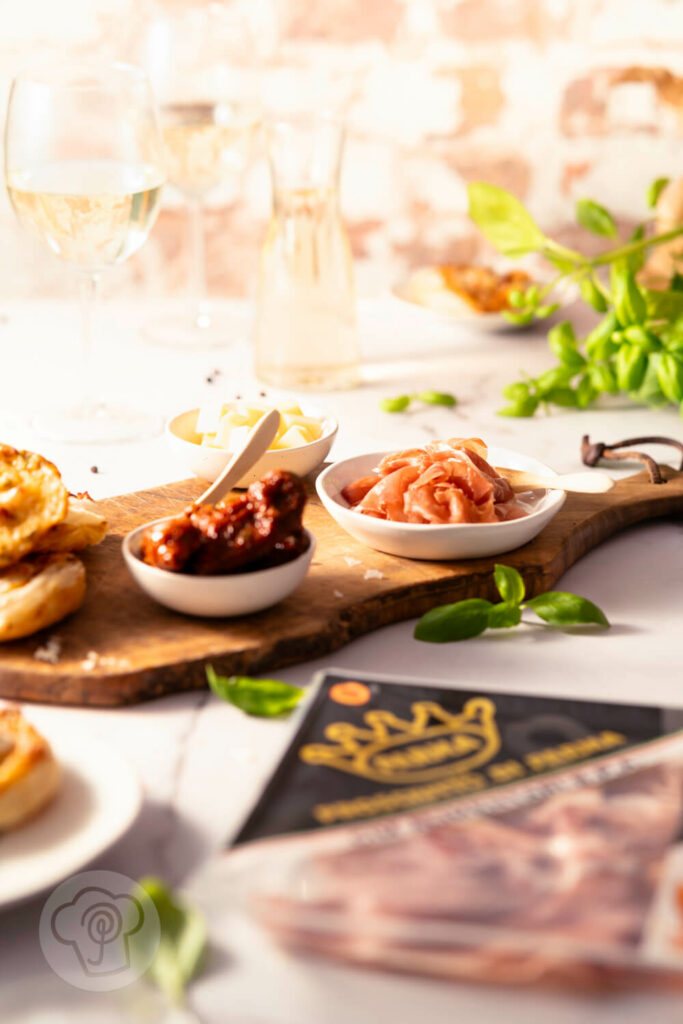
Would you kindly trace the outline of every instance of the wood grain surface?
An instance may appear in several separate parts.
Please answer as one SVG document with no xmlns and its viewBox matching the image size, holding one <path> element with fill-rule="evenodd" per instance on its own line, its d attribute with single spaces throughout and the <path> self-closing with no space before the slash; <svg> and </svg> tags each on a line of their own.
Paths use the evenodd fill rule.
<svg viewBox="0 0 683 1024">
<path fill-rule="evenodd" d="M 419 562 L 379 553 L 354 541 L 331 519 L 313 496 L 308 506 L 306 524 L 319 540 L 316 556 L 306 580 L 286 601 L 267 611 L 237 619 L 210 620 L 187 617 L 162 608 L 140 591 L 129 575 L 120 552 L 122 535 L 145 521 L 173 513 L 199 494 L 203 486 L 194 479 L 97 503 L 110 522 L 110 532 L 101 545 L 82 553 L 88 576 L 88 592 L 83 607 L 71 617 L 38 635 L 0 646 L 0 697 L 75 705 L 110 706 L 126 704 L 205 686 L 204 664 L 209 660 L 219 672 L 257 674 L 328 654 L 355 637 L 391 623 L 418 616 L 435 605 L 468 597 L 495 597 L 492 579 L 493 558 L 456 562 Z M 521 571 L 530 597 L 551 588 L 569 566 L 610 535 L 641 520 L 683 513 L 683 474 L 668 470 L 666 484 L 652 486 L 644 473 L 622 480 L 607 494 L 590 495 L 570 494 L 557 516 L 533 542 L 500 558 Z M 61 639 L 61 651 L 56 665 L 35 659 L 34 653 L 52 635 Z"/>
</svg>

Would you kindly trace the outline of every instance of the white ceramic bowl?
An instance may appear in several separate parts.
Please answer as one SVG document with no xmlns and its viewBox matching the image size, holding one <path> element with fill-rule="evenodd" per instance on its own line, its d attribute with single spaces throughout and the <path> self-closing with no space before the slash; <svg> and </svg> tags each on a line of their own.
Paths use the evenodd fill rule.
<svg viewBox="0 0 683 1024">
<path fill-rule="evenodd" d="M 318 494 L 327 511 L 352 537 L 371 548 L 402 557 L 426 560 L 442 560 L 465 559 L 499 555 L 522 546 L 537 536 L 564 504 L 565 492 L 557 490 L 545 491 L 534 512 L 520 519 L 495 523 L 438 525 L 401 523 L 378 519 L 353 510 L 341 495 L 342 489 L 354 480 L 370 474 L 386 452 L 360 456 L 335 463 L 322 472 L 316 483 Z M 532 472 L 553 477 L 555 472 L 537 460 L 507 449 L 491 447 L 487 458 L 491 465 Z"/>
<path fill-rule="evenodd" d="M 150 524 L 145 524 L 127 535 L 123 541 L 123 555 L 129 570 L 140 588 L 162 605 L 185 614 L 208 617 L 231 617 L 249 614 L 271 607 L 292 593 L 305 577 L 315 551 L 316 543 L 314 536 L 306 530 L 309 543 L 307 550 L 293 560 L 275 567 L 246 573 L 202 576 L 172 572 L 146 564 L 139 558 L 142 533 Z"/>
<path fill-rule="evenodd" d="M 235 486 L 243 488 L 258 480 L 268 471 L 277 469 L 290 471 L 298 476 L 303 477 L 317 469 L 325 460 L 330 450 L 337 432 L 338 426 L 336 419 L 306 405 L 303 413 L 323 420 L 322 436 L 317 440 L 295 448 L 279 450 L 268 450 L 238 482 Z M 202 446 L 196 428 L 199 409 L 191 409 L 177 415 L 168 422 L 165 430 L 167 442 L 187 470 L 205 481 L 213 482 L 224 469 L 232 454 L 226 450 Z M 223 403 L 229 407 L 239 403 Z"/>
</svg>

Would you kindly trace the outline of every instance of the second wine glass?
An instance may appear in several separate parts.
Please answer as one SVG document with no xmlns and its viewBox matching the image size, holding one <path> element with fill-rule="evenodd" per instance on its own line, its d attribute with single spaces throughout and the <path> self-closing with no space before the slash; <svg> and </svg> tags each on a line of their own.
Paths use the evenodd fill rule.
<svg viewBox="0 0 683 1024">
<path fill-rule="evenodd" d="M 168 180 L 184 197 L 188 210 L 189 303 L 184 312 L 171 314 L 148 322 L 142 331 L 147 340 L 166 346 L 192 349 L 225 346 L 231 339 L 231 322 L 215 310 L 207 299 L 204 211 L 207 193 L 220 186 L 231 189 L 234 196 L 249 158 L 258 120 L 248 33 L 240 19 L 235 19 L 223 4 L 213 3 L 169 12 L 157 8 L 147 22 L 141 38 L 141 59 L 150 75 L 160 108 Z"/>
</svg>

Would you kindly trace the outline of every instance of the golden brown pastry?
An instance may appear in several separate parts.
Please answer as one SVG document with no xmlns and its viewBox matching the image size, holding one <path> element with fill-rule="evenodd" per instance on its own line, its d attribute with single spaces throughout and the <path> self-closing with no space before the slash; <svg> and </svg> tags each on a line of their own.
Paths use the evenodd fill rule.
<svg viewBox="0 0 683 1024">
<path fill-rule="evenodd" d="M 52 798 L 58 789 L 60 780 L 60 769 L 48 743 L 24 718 L 19 709 L 0 709 L 0 831 L 15 828 L 41 810 Z"/>
<path fill-rule="evenodd" d="M 97 512 L 92 503 L 69 496 L 68 509 L 64 520 L 49 529 L 37 542 L 32 551 L 37 552 L 60 552 L 79 551 L 89 546 L 99 544 L 106 534 L 108 526 L 106 519 Z"/>
<path fill-rule="evenodd" d="M 18 450 L 6 445 L 0 445 L 0 568 L 16 562 L 32 550 L 39 539 L 56 524 L 61 522 L 66 516 L 68 503 L 68 493 L 55 466 L 38 454 Z"/>
<path fill-rule="evenodd" d="M 85 596 L 86 582 L 85 568 L 77 557 L 69 553 L 45 553 L 33 556 L 0 571 L 0 642 L 21 638 L 53 624 L 80 607 Z"/>
</svg>

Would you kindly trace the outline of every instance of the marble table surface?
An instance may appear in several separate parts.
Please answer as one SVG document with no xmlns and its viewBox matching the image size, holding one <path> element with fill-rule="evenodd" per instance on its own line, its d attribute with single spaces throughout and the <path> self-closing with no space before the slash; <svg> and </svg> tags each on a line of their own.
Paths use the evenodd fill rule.
<svg viewBox="0 0 683 1024">
<path fill-rule="evenodd" d="M 0 913 L 0 984 L 3 1023 L 44 1024 L 188 1020 L 217 1024 L 359 1024 L 463 1021 L 490 1024 L 504 1018 L 510 1024 L 619 1024 L 683 1019 L 679 1001 L 661 994 L 602 997 L 500 991 L 354 970 L 285 956 L 237 915 L 221 931 L 208 969 L 192 988 L 189 1011 L 166 1012 L 153 992 L 140 988 L 108 997 L 87 995 L 54 977 L 42 956 L 36 934 L 42 898 Z M 355 641 L 330 657 L 277 672 L 278 677 L 305 687 L 315 671 L 329 665 L 407 675 L 487 689 L 682 705 L 681 626 L 683 563 L 683 532 L 680 521 L 662 521 L 628 530 L 585 557 L 564 576 L 561 586 L 598 602 L 614 625 L 609 634 L 571 635 L 525 628 L 459 645 L 425 646 L 412 640 L 412 622 L 400 623 Z M 498 417 L 501 387 L 524 370 L 535 373 L 552 363 L 542 330 L 487 336 L 411 312 L 387 297 L 360 304 L 360 327 L 365 361 L 364 384 L 353 392 L 318 395 L 315 400 L 341 420 L 336 457 L 458 435 L 480 435 L 490 442 L 532 454 L 561 471 L 578 470 L 581 435 L 604 441 L 651 433 L 683 436 L 676 410 L 654 412 L 618 404 L 585 412 L 561 411 L 527 421 Z M 144 783 L 145 803 L 135 826 L 95 864 L 136 877 L 152 872 L 177 885 L 188 884 L 236 825 L 260 790 L 292 728 L 291 723 L 251 719 L 206 693 L 193 693 L 122 710 L 86 710 L 31 706 L 31 717 L 49 733 L 69 718 L 121 750 Z M 100 497 L 166 482 L 183 475 L 160 437 L 144 443 L 105 447 L 62 446 L 35 438 L 26 417 L 69 392 L 77 357 L 78 313 L 70 303 L 6 304 L 0 330 L 0 440 L 41 451 L 61 466 L 67 486 Z M 212 352 L 170 352 L 143 345 L 138 330 L 152 306 L 104 304 L 97 359 L 110 391 L 167 416 L 222 388 L 227 398 L 252 388 L 248 347 L 249 307 L 226 303 L 232 343 Z M 397 417 L 380 412 L 379 398 L 422 388 L 451 389 L 459 398 L 455 410 L 432 407 Z M 213 385 L 205 378 L 220 369 Z"/>
</svg>

